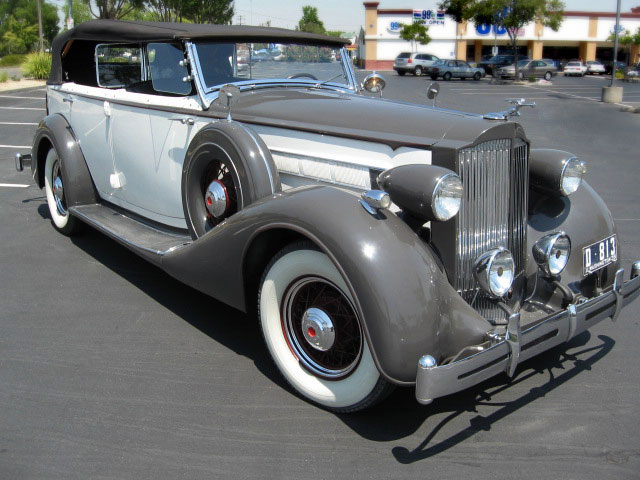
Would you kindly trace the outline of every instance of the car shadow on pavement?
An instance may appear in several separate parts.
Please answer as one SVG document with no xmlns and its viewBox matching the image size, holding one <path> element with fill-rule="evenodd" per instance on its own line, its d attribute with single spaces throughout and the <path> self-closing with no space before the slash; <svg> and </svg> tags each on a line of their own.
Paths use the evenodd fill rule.
<svg viewBox="0 0 640 480">
<path fill-rule="evenodd" d="M 180 282 L 110 238 L 86 225 L 80 234 L 70 238 L 73 244 L 153 299 L 158 303 L 209 337 L 238 354 L 251 359 L 261 373 L 273 382 L 284 388 L 289 389 L 270 358 L 262 338 L 257 321 L 250 314 L 246 314 L 223 303 Z M 38 207 L 38 212 L 43 218 L 50 219 L 48 206 L 44 203 Z"/>
<path fill-rule="evenodd" d="M 470 439 L 479 432 L 490 430 L 493 425 L 569 381 L 607 355 L 615 344 L 615 340 L 603 335 L 597 336 L 601 343 L 595 346 L 585 347 L 591 338 L 590 332 L 584 332 L 568 342 L 522 363 L 516 371 L 516 376 L 512 381 L 505 375 L 499 375 L 465 391 L 436 400 L 429 406 L 418 405 L 413 395 L 413 389 L 403 389 L 383 403 L 358 415 L 340 415 L 341 420 L 356 432 L 373 441 L 391 441 L 405 438 L 416 432 L 429 417 L 441 414 L 447 414 L 414 449 L 401 446 L 394 447 L 391 452 L 399 463 L 408 464 L 436 456 Z M 548 377 L 545 383 L 539 384 L 517 399 L 509 401 L 492 400 L 499 394 L 539 375 L 544 375 Z M 448 424 L 465 413 L 476 416 L 465 422 L 466 427 L 434 443 L 434 438 Z M 477 407 L 499 407 L 489 415 L 480 415 Z"/>
</svg>

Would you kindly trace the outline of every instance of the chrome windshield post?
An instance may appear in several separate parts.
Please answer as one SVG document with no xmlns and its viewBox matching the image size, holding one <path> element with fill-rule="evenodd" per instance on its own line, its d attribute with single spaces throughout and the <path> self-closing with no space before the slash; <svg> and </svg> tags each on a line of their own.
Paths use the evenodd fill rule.
<svg viewBox="0 0 640 480">
<path fill-rule="evenodd" d="M 345 73 L 351 89 L 357 92 L 359 87 L 354 71 L 352 67 L 352 63 L 350 57 L 349 52 L 344 46 L 340 50 L 341 59 Z"/>
<path fill-rule="evenodd" d="M 196 86 L 196 89 L 205 110 L 209 108 L 213 100 L 214 99 L 207 99 L 206 94 L 206 88 L 200 70 L 200 63 L 195 45 L 191 42 L 186 42 L 185 44 L 192 78 Z"/>
</svg>

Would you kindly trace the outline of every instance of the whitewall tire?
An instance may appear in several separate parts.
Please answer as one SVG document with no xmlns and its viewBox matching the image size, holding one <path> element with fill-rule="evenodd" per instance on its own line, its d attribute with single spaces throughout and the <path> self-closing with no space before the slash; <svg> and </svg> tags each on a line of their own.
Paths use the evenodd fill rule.
<svg viewBox="0 0 640 480">
<path fill-rule="evenodd" d="M 78 220 L 69 214 L 64 193 L 64 187 L 62 179 L 61 166 L 60 160 L 54 148 L 52 148 L 48 151 L 45 163 L 44 174 L 46 198 L 54 228 L 64 235 L 70 236 L 74 234 L 78 231 L 80 225 Z"/>
<path fill-rule="evenodd" d="M 394 387 L 382 378 L 375 365 L 353 304 L 353 299 L 344 280 L 329 258 L 307 242 L 292 245 L 282 250 L 271 262 L 266 269 L 260 286 L 258 307 L 262 331 L 269 351 L 276 365 L 290 385 L 305 398 L 330 410 L 341 412 L 351 412 L 366 408 L 384 399 Z"/>
</svg>

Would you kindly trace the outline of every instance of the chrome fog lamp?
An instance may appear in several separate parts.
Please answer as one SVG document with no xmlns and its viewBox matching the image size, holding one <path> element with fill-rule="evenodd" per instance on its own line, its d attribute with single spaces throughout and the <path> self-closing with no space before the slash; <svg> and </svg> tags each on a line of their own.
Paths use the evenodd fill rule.
<svg viewBox="0 0 640 480">
<path fill-rule="evenodd" d="M 476 261 L 474 267 L 474 277 L 482 289 L 494 298 L 500 298 L 505 296 L 513 284 L 515 267 L 514 261 L 511 252 L 506 249 L 500 247 L 488 251 L 481 255 Z"/>
<path fill-rule="evenodd" d="M 461 205 L 463 189 L 462 182 L 459 176 L 453 173 L 449 173 L 440 178 L 435 187 L 432 195 L 433 201 L 432 206 L 434 215 L 438 220 L 445 221 L 450 219 L 458 213 Z"/>
<path fill-rule="evenodd" d="M 366 211 L 373 215 L 376 215 L 378 210 L 382 209 L 386 209 L 390 207 L 392 202 L 389 194 L 383 191 L 379 190 L 369 190 L 362 193 L 360 203 Z"/>
<path fill-rule="evenodd" d="M 555 276 L 560 274 L 564 269 L 568 262 L 571 250 L 571 242 L 569 237 L 563 232 L 557 232 L 545 236 L 538 240 L 532 248 L 533 257 L 540 268 L 547 276 Z"/>
<path fill-rule="evenodd" d="M 586 172 L 586 164 L 573 156 L 567 160 L 562 170 L 560 181 L 560 186 L 562 193 L 566 196 L 570 195 L 578 189 L 582 181 L 583 176 Z"/>
</svg>

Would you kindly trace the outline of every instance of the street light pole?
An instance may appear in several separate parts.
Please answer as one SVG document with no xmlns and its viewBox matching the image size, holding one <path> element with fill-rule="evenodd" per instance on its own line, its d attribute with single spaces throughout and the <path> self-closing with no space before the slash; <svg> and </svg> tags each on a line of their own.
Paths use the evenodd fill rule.
<svg viewBox="0 0 640 480">
<path fill-rule="evenodd" d="M 617 62 L 618 44 L 620 24 L 621 0 L 617 0 L 617 5 L 616 20 L 614 40 L 614 51 L 612 67 L 611 79 L 610 86 L 612 87 L 614 83 L 615 76 L 617 68 Z"/>
</svg>

